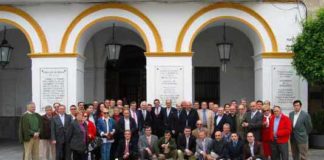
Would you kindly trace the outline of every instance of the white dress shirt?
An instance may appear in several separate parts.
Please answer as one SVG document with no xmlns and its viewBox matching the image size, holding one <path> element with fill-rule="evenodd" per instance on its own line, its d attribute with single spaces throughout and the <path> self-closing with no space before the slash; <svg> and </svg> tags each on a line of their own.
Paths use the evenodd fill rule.
<svg viewBox="0 0 324 160">
<path fill-rule="evenodd" d="M 249 142 L 249 144 L 251 155 L 253 158 L 254 156 L 254 141 L 251 145 Z"/>
<path fill-rule="evenodd" d="M 297 121 L 300 114 L 301 110 L 300 111 L 296 113 L 295 111 L 294 113 L 293 126 L 294 128 L 295 126 Z"/>
<path fill-rule="evenodd" d="M 124 121 L 125 119 L 125 130 L 130 130 L 130 119 L 126 119 L 125 117 Z"/>
<path fill-rule="evenodd" d="M 60 113 L 59 116 L 63 126 L 64 126 L 65 120 L 65 115 L 63 114 L 61 115 Z"/>
</svg>

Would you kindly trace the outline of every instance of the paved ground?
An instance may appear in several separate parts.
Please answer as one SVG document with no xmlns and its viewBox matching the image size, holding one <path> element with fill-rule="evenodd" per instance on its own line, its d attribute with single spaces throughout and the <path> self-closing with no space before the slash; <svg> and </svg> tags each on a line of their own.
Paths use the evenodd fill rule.
<svg viewBox="0 0 324 160">
<path fill-rule="evenodd" d="M 15 141 L 1 140 L 0 141 L 0 160 L 22 160 L 22 152 L 23 148 L 22 145 Z M 309 160 L 324 160 L 324 150 L 310 149 L 310 155 Z"/>
</svg>

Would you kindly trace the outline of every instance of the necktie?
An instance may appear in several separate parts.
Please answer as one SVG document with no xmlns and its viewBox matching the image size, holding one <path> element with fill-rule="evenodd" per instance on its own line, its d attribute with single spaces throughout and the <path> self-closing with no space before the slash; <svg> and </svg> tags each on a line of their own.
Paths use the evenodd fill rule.
<svg viewBox="0 0 324 160">
<path fill-rule="evenodd" d="M 132 111 L 132 116 L 136 123 L 136 126 L 138 124 L 137 119 L 135 112 L 136 111 Z"/>
<path fill-rule="evenodd" d="M 144 121 L 146 118 L 146 111 L 144 109 L 143 113 Z"/>
<path fill-rule="evenodd" d="M 206 109 L 204 109 L 203 112 L 203 125 L 207 125 L 207 120 Z"/>
<path fill-rule="evenodd" d="M 129 144 L 127 140 L 126 143 L 124 154 L 125 152 L 125 154 L 129 152 Z"/>
<path fill-rule="evenodd" d="M 170 111 L 170 109 L 167 109 L 167 117 L 169 117 Z"/>
<path fill-rule="evenodd" d="M 156 115 L 160 114 L 159 113 L 159 107 L 157 105 L 155 112 Z"/>
<path fill-rule="evenodd" d="M 234 147 L 238 146 L 237 145 L 237 142 L 234 142 Z"/>
<path fill-rule="evenodd" d="M 189 147 L 189 137 L 186 137 L 186 149 L 190 148 Z"/>
<path fill-rule="evenodd" d="M 205 141 L 202 142 L 203 147 L 203 151 L 206 152 L 206 150 Z"/>
<path fill-rule="evenodd" d="M 63 116 L 65 115 L 61 116 L 61 121 L 64 128 L 64 124 L 65 118 L 64 120 L 65 117 Z"/>
<path fill-rule="evenodd" d="M 150 148 L 151 146 L 151 142 L 150 137 L 147 137 L 147 141 Z"/>
</svg>

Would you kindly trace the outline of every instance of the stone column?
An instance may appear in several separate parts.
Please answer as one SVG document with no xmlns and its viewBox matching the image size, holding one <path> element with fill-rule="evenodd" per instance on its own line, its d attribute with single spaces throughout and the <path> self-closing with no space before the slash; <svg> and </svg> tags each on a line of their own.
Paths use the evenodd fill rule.
<svg viewBox="0 0 324 160">
<path fill-rule="evenodd" d="M 63 104 L 67 106 L 67 113 L 70 105 L 74 104 L 76 105 L 78 101 L 84 101 L 84 59 L 80 57 L 76 54 L 58 54 L 38 55 L 34 55 L 29 56 L 32 58 L 32 99 L 36 104 L 36 112 L 44 113 L 44 109 L 45 105 L 53 105 L 54 102 L 58 102 Z"/>
</svg>

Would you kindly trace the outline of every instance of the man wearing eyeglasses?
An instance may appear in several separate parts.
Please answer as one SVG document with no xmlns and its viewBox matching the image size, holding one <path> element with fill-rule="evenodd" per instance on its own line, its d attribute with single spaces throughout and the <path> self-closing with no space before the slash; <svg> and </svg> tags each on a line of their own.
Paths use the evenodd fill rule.
<svg viewBox="0 0 324 160">
<path fill-rule="evenodd" d="M 203 127 L 203 124 L 201 120 L 199 120 L 196 122 L 196 126 L 197 128 L 192 131 L 192 135 L 196 138 L 198 138 L 198 135 L 200 131 L 202 131 L 206 132 L 207 137 L 210 137 L 210 133 L 206 127 Z"/>
<path fill-rule="evenodd" d="M 104 160 L 109 160 L 110 154 L 111 145 L 114 141 L 115 127 L 115 121 L 111 118 L 110 118 L 108 109 L 104 107 L 103 112 L 103 118 L 98 119 L 97 125 L 97 129 L 101 137 L 102 137 L 103 143 L 101 147 L 101 159 Z"/>
</svg>

